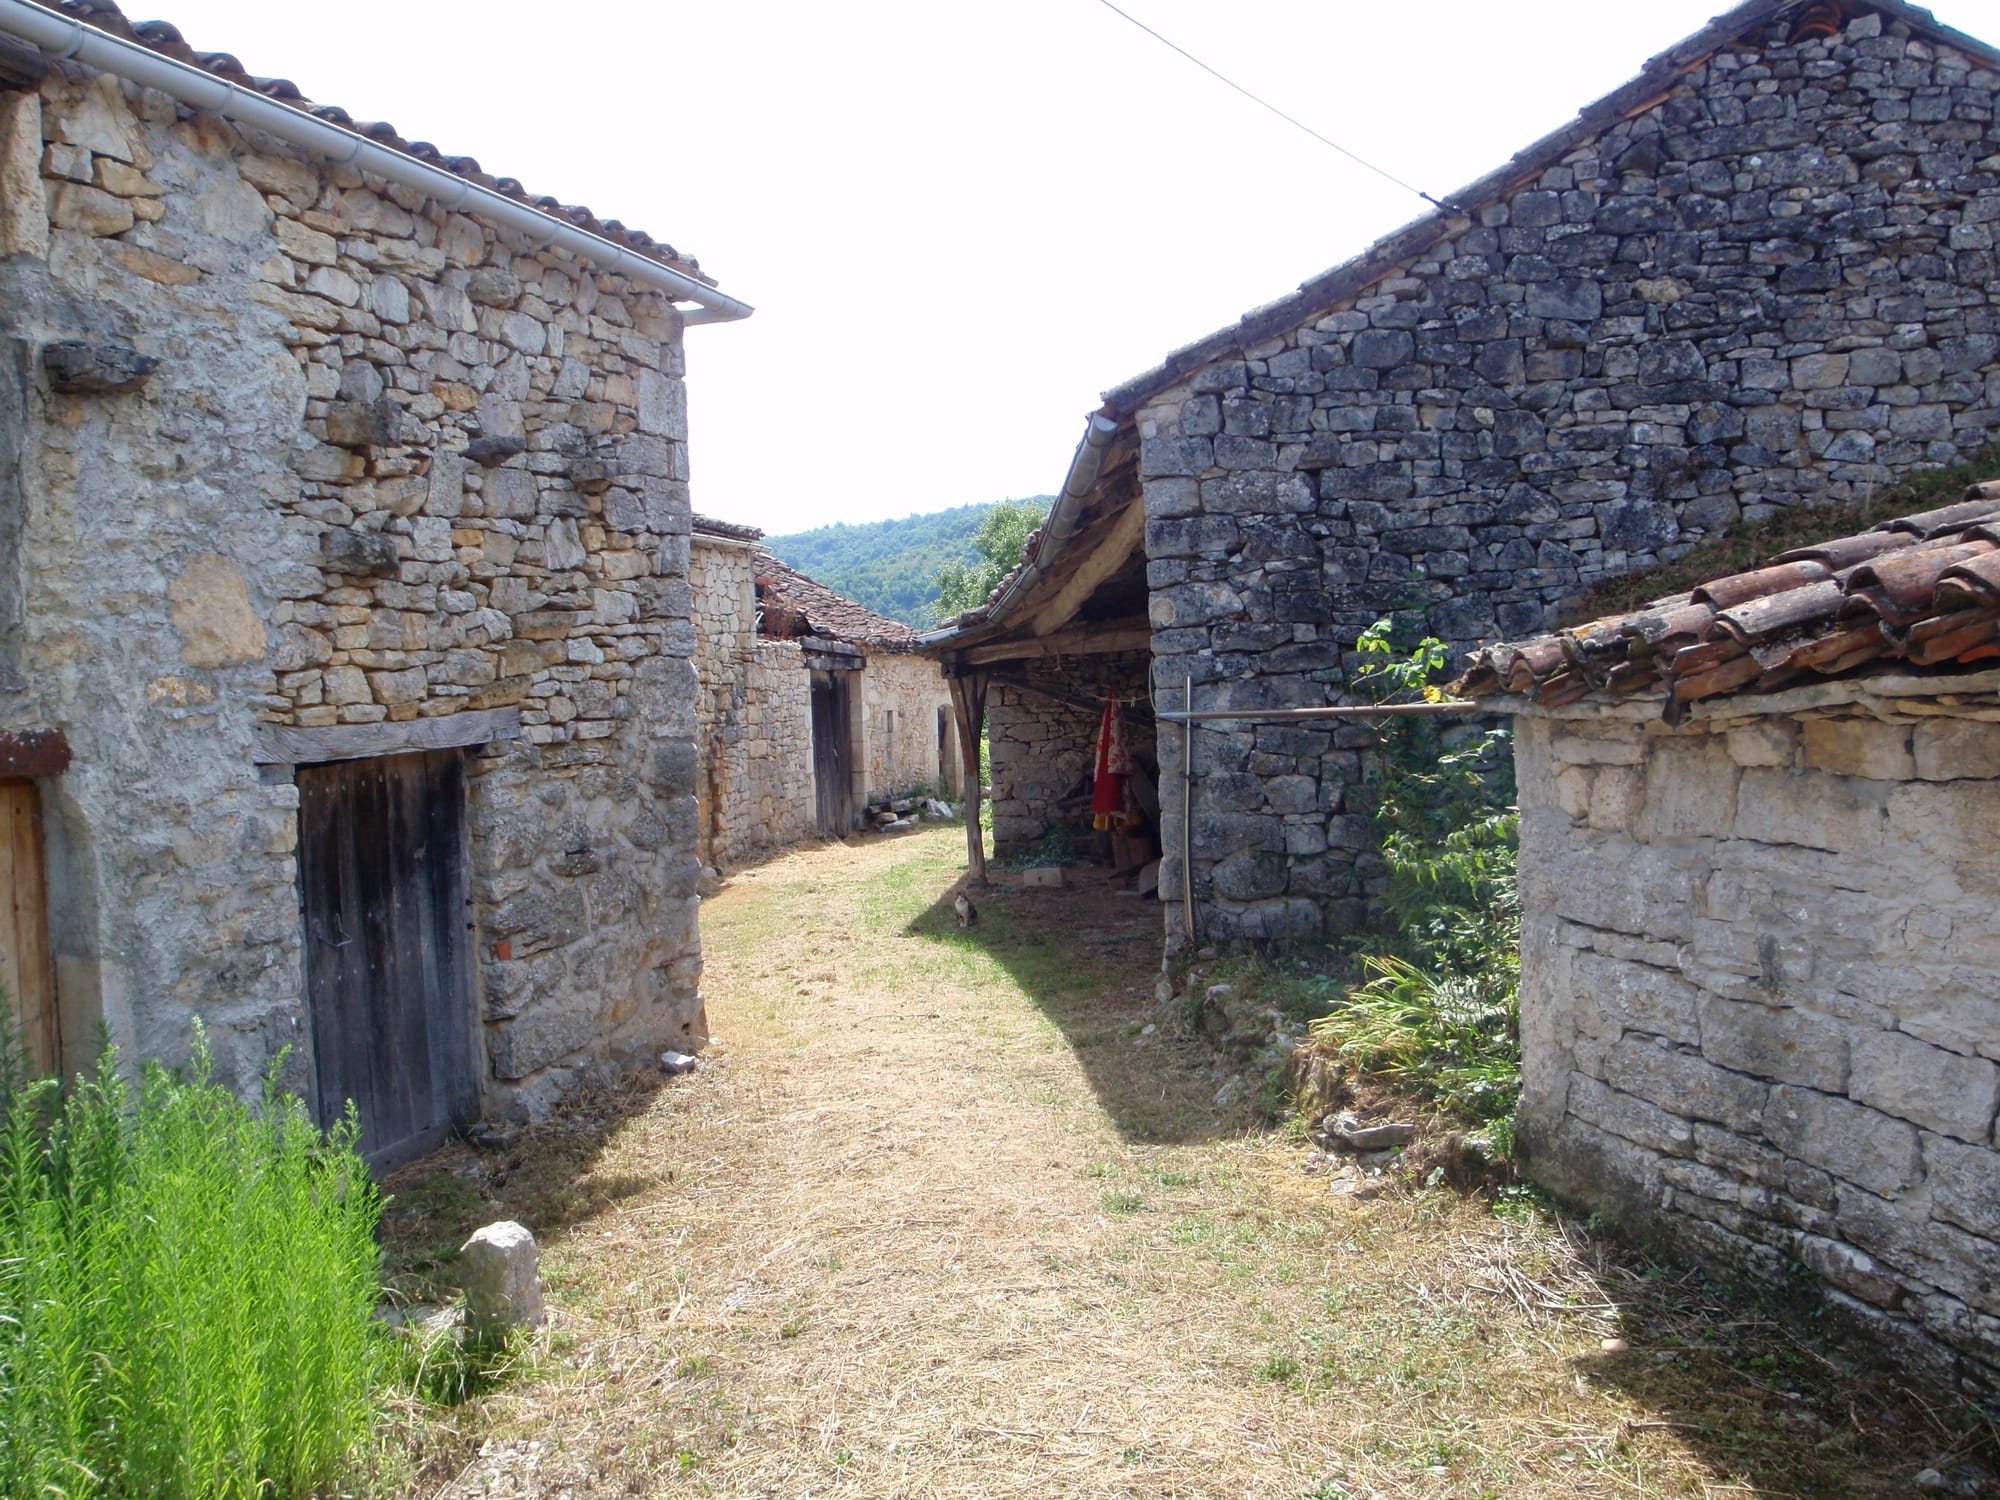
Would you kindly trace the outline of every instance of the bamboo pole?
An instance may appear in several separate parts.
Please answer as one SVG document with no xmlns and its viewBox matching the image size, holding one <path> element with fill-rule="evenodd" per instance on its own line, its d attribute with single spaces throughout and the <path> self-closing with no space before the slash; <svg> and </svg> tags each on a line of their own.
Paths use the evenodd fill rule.
<svg viewBox="0 0 2000 1500">
<path fill-rule="evenodd" d="M 1378 720 L 1404 716 L 1426 716 L 1471 713 L 1490 713 L 1495 711 L 1473 701 L 1448 701 L 1393 705 L 1339 706 L 1257 710 L 1214 710 L 1197 712 L 1160 710 L 1155 715 L 1160 721 L 1181 723 L 1231 721 L 1282 722 L 1317 720 Z"/>
</svg>

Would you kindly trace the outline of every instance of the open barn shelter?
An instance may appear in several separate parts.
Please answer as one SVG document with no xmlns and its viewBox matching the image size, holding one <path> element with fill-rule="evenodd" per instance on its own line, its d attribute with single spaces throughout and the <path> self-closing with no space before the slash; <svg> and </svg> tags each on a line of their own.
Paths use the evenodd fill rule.
<svg viewBox="0 0 2000 1500">
<path fill-rule="evenodd" d="M 985 604 L 921 641 L 938 660 L 950 689 L 963 762 L 969 854 L 975 879 L 984 877 L 979 746 L 983 736 L 989 745 L 994 855 L 1003 858 L 1023 853 L 1052 832 L 1088 830 L 1098 745 L 1105 704 L 1114 702 L 1124 716 L 1134 780 L 1151 806 L 1147 824 L 1157 829 L 1160 752 L 1155 729 L 1143 507 L 1139 504 L 1138 444 L 1132 431 L 1094 418 L 1047 520 L 1030 541 L 1023 561 Z"/>
<path fill-rule="evenodd" d="M 1284 944 L 1338 939 L 1366 921 L 1376 876 L 1361 781 L 1369 731 L 1321 715 L 1342 702 L 1359 634 L 1388 617 L 1406 641 L 1431 634 L 1457 650 L 1545 633 L 1597 582 L 1670 564 L 1693 546 L 1788 511 L 1859 501 L 1914 471 L 1971 459 L 2000 431 L 1999 197 L 1992 168 L 2000 53 L 1900 0 L 1748 0 L 1645 64 L 1634 78 L 1401 230 L 1103 394 L 1044 531 L 992 599 L 926 640 L 957 686 L 969 745 L 991 713 L 995 847 L 1013 849 L 1061 816 L 1044 783 L 1088 752 L 1087 715 L 1058 715 L 1024 685 L 1149 688 L 1155 710 L 1168 942 Z"/>
</svg>

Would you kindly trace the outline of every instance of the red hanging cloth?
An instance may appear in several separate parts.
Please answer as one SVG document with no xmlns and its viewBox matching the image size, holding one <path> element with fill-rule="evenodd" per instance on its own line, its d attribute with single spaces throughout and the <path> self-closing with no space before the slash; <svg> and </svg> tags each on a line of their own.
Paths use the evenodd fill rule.
<svg viewBox="0 0 2000 1500">
<path fill-rule="evenodd" d="M 1114 696 L 1106 702 L 1099 730 L 1092 803 L 1093 825 L 1097 830 L 1124 831 L 1136 825 L 1137 820 L 1127 803 L 1127 787 L 1133 769 L 1120 698 Z"/>
</svg>

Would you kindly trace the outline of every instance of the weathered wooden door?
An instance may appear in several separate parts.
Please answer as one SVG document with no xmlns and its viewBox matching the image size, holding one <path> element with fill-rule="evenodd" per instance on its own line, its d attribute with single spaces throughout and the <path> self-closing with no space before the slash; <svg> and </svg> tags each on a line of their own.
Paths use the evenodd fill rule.
<svg viewBox="0 0 2000 1500">
<path fill-rule="evenodd" d="M 384 1169 L 432 1148 L 479 1108 L 471 979 L 463 758 L 454 750 L 300 767 L 300 875 L 317 1104 L 322 1122 L 332 1123 L 352 1098 L 361 1114 L 363 1155 Z"/>
<path fill-rule="evenodd" d="M 54 1074 L 60 1066 L 61 1050 L 49 939 L 43 836 L 37 787 L 31 781 L 0 781 L 0 990 L 4 990 L 11 1012 L 11 1022 L 30 1067 L 39 1075 Z"/>
<path fill-rule="evenodd" d="M 829 837 L 844 837 L 852 830 L 850 777 L 851 773 L 849 691 L 847 673 L 814 671 L 811 697 L 817 831 Z"/>
</svg>

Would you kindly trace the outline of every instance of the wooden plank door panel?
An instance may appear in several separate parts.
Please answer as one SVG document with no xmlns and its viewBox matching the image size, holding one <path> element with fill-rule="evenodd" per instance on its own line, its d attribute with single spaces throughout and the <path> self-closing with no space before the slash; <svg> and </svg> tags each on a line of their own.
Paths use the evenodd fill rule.
<svg viewBox="0 0 2000 1500">
<path fill-rule="evenodd" d="M 307 987 L 313 1027 L 318 1110 L 331 1121 L 352 1098 L 362 1118 L 362 1152 L 383 1166 L 432 1146 L 477 1107 L 467 935 L 463 763 L 458 751 L 445 751 L 301 768 L 301 895 L 307 950 Z"/>
<path fill-rule="evenodd" d="M 46 875 L 38 791 L 33 782 L 0 782 L 0 986 L 8 998 L 13 1026 L 27 1061 L 36 1074 L 46 1076 L 59 1070 L 61 1052 L 48 924 Z"/>
<path fill-rule="evenodd" d="M 847 736 L 844 695 L 839 674 L 829 674 L 826 682 L 814 682 L 811 695 L 817 828 L 824 835 L 842 838 L 848 831 L 843 818 L 846 801 L 847 756 L 843 753 Z"/>
</svg>

